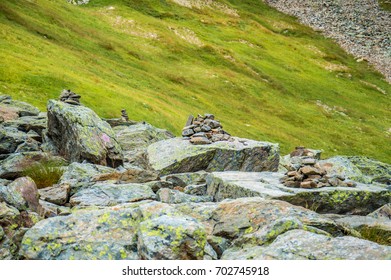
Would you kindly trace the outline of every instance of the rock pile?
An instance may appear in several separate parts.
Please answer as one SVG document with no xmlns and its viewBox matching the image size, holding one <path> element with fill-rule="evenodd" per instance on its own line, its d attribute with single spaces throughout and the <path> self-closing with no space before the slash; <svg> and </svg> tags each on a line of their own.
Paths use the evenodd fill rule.
<svg viewBox="0 0 391 280">
<path fill-rule="evenodd" d="M 75 105 L 80 105 L 80 100 L 81 96 L 75 93 L 68 89 L 69 90 L 63 90 L 61 94 L 60 95 L 59 100 L 68 104 Z"/>
<path fill-rule="evenodd" d="M 195 145 L 200 145 L 211 144 L 212 142 L 225 141 L 230 141 L 232 136 L 222 129 L 222 126 L 218 120 L 215 120 L 214 114 L 205 114 L 205 116 L 199 115 L 195 118 L 191 115 L 189 117 L 185 126 L 182 131 L 182 136 L 191 141 L 189 142 Z"/>
<path fill-rule="evenodd" d="M 345 180 L 345 177 L 338 174 L 328 174 L 327 170 L 320 165 L 314 153 L 310 150 L 303 147 L 296 147 L 295 151 L 291 152 L 291 157 L 301 157 L 300 164 L 295 166 L 294 170 L 288 170 L 283 178 L 281 178 L 281 182 L 287 187 L 300 188 L 313 189 L 311 188 L 334 187 L 340 186 L 343 187 L 354 187 L 357 185 L 352 181 Z"/>
<path fill-rule="evenodd" d="M 129 119 L 126 109 L 122 109 L 121 112 L 121 119 L 126 122 L 130 121 L 129 120 Z"/>
</svg>

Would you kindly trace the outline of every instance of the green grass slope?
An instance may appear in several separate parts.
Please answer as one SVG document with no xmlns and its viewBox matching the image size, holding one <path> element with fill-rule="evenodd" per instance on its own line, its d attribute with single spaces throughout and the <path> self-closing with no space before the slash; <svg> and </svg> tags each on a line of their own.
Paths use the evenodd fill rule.
<svg viewBox="0 0 391 280">
<path fill-rule="evenodd" d="M 258 0 L 93 0 L 86 6 L 73 6 L 62 0 L 1 0 L 0 5 L 0 92 L 31 103 L 44 110 L 48 98 L 57 98 L 62 88 L 69 88 L 82 95 L 82 102 L 104 117 L 119 117 L 121 108 L 126 108 L 131 119 L 144 120 L 179 134 L 189 114 L 214 112 L 229 133 L 238 136 L 280 143 L 283 154 L 300 145 L 324 150 L 326 156 L 337 154 L 370 156 L 391 163 L 391 86 L 365 62 L 357 62 L 333 42 L 299 23 L 293 18 L 280 13 Z"/>
</svg>

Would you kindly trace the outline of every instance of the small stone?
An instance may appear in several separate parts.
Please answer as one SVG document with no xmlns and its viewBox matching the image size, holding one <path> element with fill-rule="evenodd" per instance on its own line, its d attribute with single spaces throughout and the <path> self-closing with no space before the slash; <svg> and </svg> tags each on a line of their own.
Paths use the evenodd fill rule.
<svg viewBox="0 0 391 280">
<path fill-rule="evenodd" d="M 182 136 L 187 137 L 192 136 L 194 134 L 194 130 L 192 129 L 187 129 L 182 131 Z"/>
<path fill-rule="evenodd" d="M 337 186 L 340 184 L 340 180 L 338 178 L 334 177 L 333 177 L 329 179 L 328 178 L 328 183 L 332 186 L 336 187 Z"/>
<path fill-rule="evenodd" d="M 214 120 L 215 116 L 212 114 L 205 114 L 205 118 L 207 119 Z"/>
<path fill-rule="evenodd" d="M 192 130 L 194 130 L 194 132 L 199 133 L 197 132 L 201 132 L 201 127 L 196 127 Z"/>
<path fill-rule="evenodd" d="M 319 169 L 309 166 L 305 166 L 301 168 L 300 169 L 299 171 L 305 175 L 309 176 L 310 175 L 321 175 L 321 171 Z"/>
<path fill-rule="evenodd" d="M 290 171 L 285 175 L 288 175 L 290 177 L 294 177 L 300 174 L 296 171 Z"/>
<path fill-rule="evenodd" d="M 356 187 L 357 185 L 358 184 L 352 181 L 345 181 L 345 183 L 347 186 L 348 187 Z"/>
<path fill-rule="evenodd" d="M 313 181 L 307 181 L 300 183 L 300 187 L 303 188 L 310 189 L 312 188 L 316 188 L 317 186 L 317 184 Z"/>
<path fill-rule="evenodd" d="M 284 182 L 284 185 L 288 187 L 297 188 L 301 187 L 300 186 L 300 182 L 298 181 L 286 181 L 288 182 Z"/>
<path fill-rule="evenodd" d="M 188 118 L 185 126 L 189 126 L 192 125 L 194 117 L 193 115 L 189 115 L 189 117 Z"/>
<path fill-rule="evenodd" d="M 205 137 L 192 137 L 190 140 L 191 143 L 195 145 L 199 145 L 210 144 L 213 143 Z"/>
<path fill-rule="evenodd" d="M 305 158 L 302 160 L 302 164 L 306 165 L 310 165 L 312 166 L 316 164 L 316 159 L 312 158 Z"/>
<path fill-rule="evenodd" d="M 196 133 L 192 136 L 195 137 L 207 137 L 205 133 L 206 132 L 199 132 L 197 133 Z"/>
</svg>

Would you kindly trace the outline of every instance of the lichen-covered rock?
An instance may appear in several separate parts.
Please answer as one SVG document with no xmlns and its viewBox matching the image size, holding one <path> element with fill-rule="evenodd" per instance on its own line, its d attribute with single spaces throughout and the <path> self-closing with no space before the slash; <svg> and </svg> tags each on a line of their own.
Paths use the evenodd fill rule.
<svg viewBox="0 0 391 280">
<path fill-rule="evenodd" d="M 17 113 L 19 117 L 30 116 L 38 116 L 40 112 L 39 109 L 25 102 L 20 101 L 16 100 L 13 100 L 9 97 L 6 96 L 0 100 L 0 106 L 2 107 L 6 107 L 12 109 L 17 112 Z"/>
<path fill-rule="evenodd" d="M 60 216 L 64 216 L 69 215 L 71 214 L 71 210 L 69 207 L 61 206 L 49 202 L 47 201 L 41 200 L 39 201 L 42 208 L 43 216 L 47 218 L 51 217 Z"/>
<path fill-rule="evenodd" d="M 151 166 L 163 175 L 177 173 L 193 172 L 201 170 L 212 171 L 238 170 L 245 171 L 276 171 L 278 167 L 279 157 L 279 146 L 276 144 L 232 137 L 233 141 L 221 141 L 213 143 L 209 145 L 193 145 L 188 141 L 181 138 L 174 138 L 157 142 L 148 147 L 148 155 Z"/>
<path fill-rule="evenodd" d="M 9 204 L 15 207 L 19 210 L 25 210 L 30 209 L 35 212 L 40 213 L 41 208 L 39 204 L 39 194 L 35 182 L 29 177 L 22 177 L 17 179 L 13 182 L 7 186 L 0 186 L 0 200 L 4 201 Z"/>
<path fill-rule="evenodd" d="M 347 157 L 362 173 L 365 179 L 363 180 L 370 180 L 371 182 L 375 182 L 383 184 L 391 185 L 391 164 L 384 163 L 367 157 L 357 156 L 352 157 Z"/>
<path fill-rule="evenodd" d="M 70 199 L 70 204 L 73 206 L 113 206 L 118 204 L 141 201 L 142 200 L 148 200 L 157 198 L 151 188 L 146 185 L 140 184 L 110 184 L 100 183 L 94 185 L 90 187 L 84 188 L 80 190 L 74 195 Z"/>
<path fill-rule="evenodd" d="M 2 125 L 0 125 L 0 155 L 3 154 L 10 154 L 15 152 L 19 145 L 25 142 L 28 138 L 27 134 L 13 127 L 5 127 Z"/>
<path fill-rule="evenodd" d="M 138 205 L 135 204 L 126 208 L 118 209 L 113 208 L 93 211 L 80 210 L 68 216 L 59 216 L 41 221 L 27 231 L 23 239 L 20 253 L 24 259 L 59 260 L 66 260 L 75 259 L 79 260 L 102 259 L 138 259 L 136 234 L 138 229 L 138 225 L 141 220 L 141 214 L 138 209 Z"/>
<path fill-rule="evenodd" d="M 338 259 L 351 260 L 366 260 L 391 259 L 391 246 L 383 246 L 376 243 L 350 236 L 336 237 L 336 238 L 299 229 L 295 230 L 291 230 L 279 236 L 270 244 L 262 246 L 252 246 L 240 248 L 234 247 L 227 250 L 222 254 L 222 259 L 227 260 L 245 260 L 249 259 L 256 260 L 312 260 L 334 260 Z"/>
<path fill-rule="evenodd" d="M 172 190 L 167 188 L 163 188 L 163 189 L 158 190 L 157 195 L 159 201 L 166 203 L 174 204 L 192 202 L 210 202 L 214 199 L 213 198 L 209 196 L 198 196 L 194 195 L 186 194 L 177 190 Z"/>
<path fill-rule="evenodd" d="M 220 203 L 214 212 L 212 217 L 216 222 L 215 226 L 213 230 L 213 235 L 222 237 L 231 240 L 263 230 L 277 221 L 285 221 L 280 225 L 276 224 L 273 228 L 275 234 L 273 238 L 277 236 L 279 231 L 284 232 L 282 228 L 292 229 L 292 227 L 295 223 L 298 224 L 297 228 L 310 228 L 314 230 L 322 231 L 337 236 L 345 234 L 345 228 L 335 223 L 334 221 L 314 212 L 301 207 L 295 206 L 283 201 L 273 200 L 267 200 L 260 198 L 241 198 L 233 200 L 226 200 Z M 279 227 L 278 231 L 276 229 L 277 226 Z"/>
<path fill-rule="evenodd" d="M 56 185 L 52 187 L 42 188 L 44 189 L 39 189 L 38 191 L 40 195 L 40 199 L 49 202 L 59 205 L 63 205 L 68 202 L 70 193 L 70 186 L 67 184 L 63 184 L 59 185 Z"/>
<path fill-rule="evenodd" d="M 371 183 L 371 179 L 364 176 L 360 169 L 350 161 L 348 157 L 342 156 L 336 156 L 319 162 L 320 166 L 326 170 L 328 174 L 340 176 L 349 179 L 359 182 L 364 183 Z"/>
<path fill-rule="evenodd" d="M 26 132 L 33 131 L 37 133 L 38 135 L 42 135 L 42 131 L 47 128 L 47 119 L 46 115 L 41 114 L 37 116 L 28 116 L 17 118 L 19 119 L 4 122 L 3 125 L 6 127 L 13 127 L 21 131 Z"/>
<path fill-rule="evenodd" d="M 193 185 L 202 184 L 206 182 L 206 178 L 209 173 L 206 172 L 202 170 L 201 171 L 185 173 L 172 174 L 165 176 L 164 175 L 161 179 L 165 181 L 169 181 L 175 183 L 178 181 L 184 185 L 179 185 L 184 187 L 189 185 Z"/>
<path fill-rule="evenodd" d="M 114 127 L 113 129 L 116 135 L 117 140 L 122 148 L 124 156 L 124 160 L 136 166 L 139 166 L 144 168 L 148 167 L 148 161 L 146 153 L 146 149 L 149 145 L 158 141 L 169 139 L 174 137 L 174 135 L 166 130 L 160 129 L 153 126 L 147 123 L 136 123 L 138 124 L 124 126 L 124 125 Z"/>
<path fill-rule="evenodd" d="M 70 189 L 70 194 L 73 195 L 81 188 L 90 186 L 94 184 L 93 177 L 102 174 L 106 174 L 115 172 L 115 170 L 109 167 L 87 163 L 78 163 L 74 162 L 67 166 L 62 176 L 59 181 L 59 185 L 69 185 L 71 190 Z"/>
<path fill-rule="evenodd" d="M 138 251 L 141 259 L 152 260 L 200 260 L 204 258 L 207 242 L 204 227 L 194 219 L 187 217 L 180 217 L 160 216 L 160 217 L 142 222 L 138 234 Z"/>
<path fill-rule="evenodd" d="M 93 177 L 92 181 L 96 182 L 105 181 L 109 181 L 107 180 L 114 181 L 120 183 L 143 183 L 158 180 L 159 178 L 158 173 L 153 170 L 145 170 L 141 168 L 137 167 L 125 167 L 120 171 L 116 171 L 108 173 L 98 174 Z"/>
<path fill-rule="evenodd" d="M 367 215 L 370 217 L 372 217 L 378 219 L 378 218 L 391 220 L 391 203 L 384 205 L 378 209 L 373 212 Z"/>
<path fill-rule="evenodd" d="M 328 187 L 312 189 L 294 188 L 287 187 L 280 183 L 281 178 L 285 175 L 281 173 L 263 172 L 258 173 L 254 172 L 213 172 L 207 178 L 207 194 L 213 196 L 215 201 L 221 201 L 227 198 L 252 197 L 262 197 L 268 199 L 276 199 L 286 201 L 292 204 L 301 206 L 312 209 L 317 212 L 322 213 L 328 213 L 343 214 L 348 213 L 365 215 L 386 204 L 391 202 L 391 191 L 386 188 L 372 185 L 367 185 L 358 183 L 356 187 L 352 188 L 348 187 Z"/>
<path fill-rule="evenodd" d="M 89 162 L 107 166 L 116 167 L 123 164 L 122 150 L 115 137 L 115 135 L 109 124 L 103 121 L 89 108 L 82 106 L 75 106 L 59 101 L 49 100 L 47 108 L 48 110 L 48 135 L 56 146 L 58 153 L 62 155 L 68 160 L 72 162 L 79 162 L 86 160 Z"/>
</svg>

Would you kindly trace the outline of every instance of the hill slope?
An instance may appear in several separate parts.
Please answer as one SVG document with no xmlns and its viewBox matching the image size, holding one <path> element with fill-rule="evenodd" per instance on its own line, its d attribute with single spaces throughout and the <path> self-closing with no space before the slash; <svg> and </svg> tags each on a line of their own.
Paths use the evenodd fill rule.
<svg viewBox="0 0 391 280">
<path fill-rule="evenodd" d="M 333 42 L 299 23 L 293 18 L 280 13 L 258 0 L 92 0 L 90 4 L 83 6 L 70 5 L 64 0 L 33 0 L 27 1 L 7 0 L 0 2 L 0 92 L 32 103 L 44 110 L 48 98 L 55 98 L 63 88 L 69 88 L 82 95 L 82 102 L 96 110 L 100 115 L 108 117 L 119 116 L 121 108 L 127 108 L 130 119 L 145 120 L 155 125 L 169 129 L 179 134 L 189 114 L 212 112 L 218 117 L 228 132 L 242 137 L 279 142 L 284 153 L 299 145 L 323 149 L 326 155 L 339 154 L 358 154 L 370 156 L 391 163 L 391 87 L 382 76 L 364 62 L 358 63 Z"/>
</svg>

